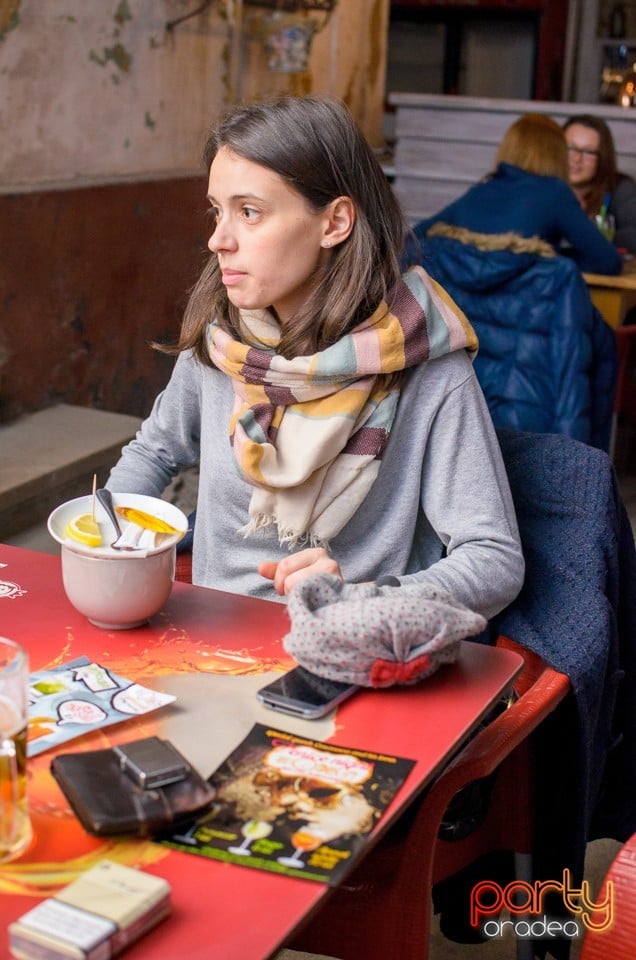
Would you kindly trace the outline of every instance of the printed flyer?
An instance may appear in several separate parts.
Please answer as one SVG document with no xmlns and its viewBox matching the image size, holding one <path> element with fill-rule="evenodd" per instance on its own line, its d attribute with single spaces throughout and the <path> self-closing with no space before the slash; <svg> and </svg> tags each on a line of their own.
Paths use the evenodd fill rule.
<svg viewBox="0 0 636 960">
<path fill-rule="evenodd" d="M 163 838 L 161 842 L 172 848 L 224 861 L 319 882 L 335 884 L 350 867 L 367 836 L 378 821 L 416 761 L 310 740 L 256 723 L 248 735 L 208 780 L 217 790 L 213 807 L 188 830 Z"/>
</svg>

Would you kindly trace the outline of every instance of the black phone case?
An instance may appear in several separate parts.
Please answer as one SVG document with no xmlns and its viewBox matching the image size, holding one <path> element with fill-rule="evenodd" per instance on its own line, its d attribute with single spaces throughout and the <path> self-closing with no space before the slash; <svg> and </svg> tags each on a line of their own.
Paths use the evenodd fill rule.
<svg viewBox="0 0 636 960">
<path fill-rule="evenodd" d="M 174 825 L 195 819 L 214 800 L 214 789 L 191 767 L 186 779 L 162 787 L 145 789 L 135 783 L 121 767 L 120 759 L 112 748 L 78 753 L 59 754 L 51 761 L 51 773 L 62 790 L 74 813 L 88 832 L 96 836 L 129 835 L 144 837 L 162 832 Z"/>
</svg>

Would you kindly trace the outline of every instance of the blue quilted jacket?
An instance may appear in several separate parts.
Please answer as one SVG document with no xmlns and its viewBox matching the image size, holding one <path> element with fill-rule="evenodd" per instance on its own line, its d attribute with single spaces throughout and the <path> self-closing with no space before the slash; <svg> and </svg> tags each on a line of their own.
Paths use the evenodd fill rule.
<svg viewBox="0 0 636 960">
<path fill-rule="evenodd" d="M 482 234 L 437 223 L 425 239 L 416 259 L 459 305 L 477 332 L 480 347 L 474 366 L 496 427 L 546 433 L 560 433 L 608 451 L 617 368 L 615 335 L 592 304 L 585 281 L 573 261 L 554 254 L 552 248 L 537 238 L 523 238 L 516 234 Z"/>
</svg>

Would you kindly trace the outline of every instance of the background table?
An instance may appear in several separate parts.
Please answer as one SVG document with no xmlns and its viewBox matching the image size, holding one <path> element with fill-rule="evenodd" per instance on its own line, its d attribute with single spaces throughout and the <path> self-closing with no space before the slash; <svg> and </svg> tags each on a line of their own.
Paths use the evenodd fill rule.
<svg viewBox="0 0 636 960">
<path fill-rule="evenodd" d="M 586 273 L 583 276 L 589 288 L 592 301 L 609 325 L 615 328 L 623 324 L 626 314 L 631 307 L 636 306 L 636 259 L 624 261 L 622 273 L 617 276 L 610 276 Z"/>
<path fill-rule="evenodd" d="M 94 627 L 71 607 L 63 592 L 59 558 L 0 544 L 0 631 L 27 648 L 32 670 L 55 666 L 84 654 L 123 676 L 157 689 L 180 690 L 175 705 L 64 744 L 62 750 L 93 749 L 155 733 L 172 738 L 206 776 L 257 721 L 292 732 L 307 731 L 314 739 L 416 759 L 416 765 L 369 840 L 369 848 L 444 765 L 521 669 L 522 659 L 515 653 L 463 641 L 459 661 L 414 687 L 359 692 L 327 720 L 308 723 L 266 711 L 256 703 L 255 690 L 276 672 L 293 665 L 280 643 L 288 627 L 285 605 L 176 583 L 166 607 L 144 628 L 110 632 Z M 88 836 L 72 815 L 49 772 L 50 751 L 29 760 L 29 794 L 35 838 L 24 858 L 0 867 L 0 919 L 4 926 L 105 856 L 166 878 L 173 888 L 173 915 L 127 951 L 130 960 L 183 956 L 191 960 L 255 960 L 271 956 L 330 889 L 322 884 L 276 875 L 177 852 L 148 841 L 104 841 Z M 210 706 L 218 708 L 211 721 Z"/>
</svg>

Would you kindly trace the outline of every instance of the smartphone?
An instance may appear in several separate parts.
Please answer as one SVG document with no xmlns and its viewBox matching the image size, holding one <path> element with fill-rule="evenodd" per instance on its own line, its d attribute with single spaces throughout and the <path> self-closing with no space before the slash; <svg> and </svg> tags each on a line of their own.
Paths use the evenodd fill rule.
<svg viewBox="0 0 636 960">
<path fill-rule="evenodd" d="M 357 686 L 322 678 L 298 666 L 280 677 L 257 692 L 258 699 L 268 708 L 307 719 L 316 719 L 322 717 L 357 690 Z"/>
<path fill-rule="evenodd" d="M 145 789 L 152 789 L 178 782 L 185 779 L 191 768 L 189 763 L 177 749 L 169 741 L 154 737 L 147 737 L 130 743 L 118 745 L 113 748 L 119 758 L 121 769 L 127 773 L 135 783 Z"/>
</svg>

